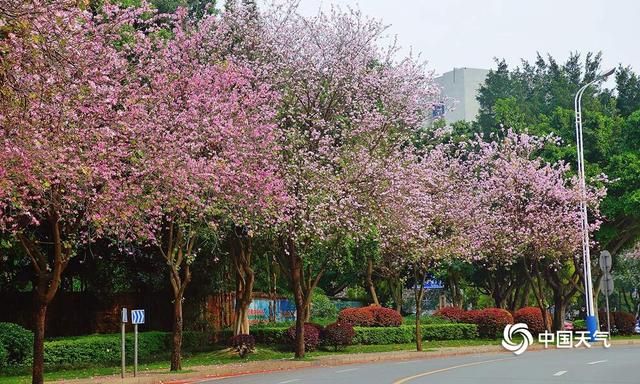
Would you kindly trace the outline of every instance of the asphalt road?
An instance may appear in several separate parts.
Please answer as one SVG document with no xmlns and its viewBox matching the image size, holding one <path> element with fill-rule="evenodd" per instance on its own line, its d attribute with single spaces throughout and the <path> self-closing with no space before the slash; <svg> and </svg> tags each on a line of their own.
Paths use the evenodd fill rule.
<svg viewBox="0 0 640 384">
<path fill-rule="evenodd" d="M 394 362 L 384 362 L 333 367 L 304 369 L 282 372 L 251 375 L 204 381 L 213 384 L 352 384 L 356 383 L 373 384 L 425 384 L 429 383 L 448 384 L 469 384 L 473 383 L 486 384 L 514 383 L 519 384 L 548 383 L 589 383 L 610 384 L 627 383 L 640 384 L 640 347 L 614 345 L 609 349 L 601 348 L 529 351 L 518 357 L 510 353 L 486 354 Z"/>
</svg>

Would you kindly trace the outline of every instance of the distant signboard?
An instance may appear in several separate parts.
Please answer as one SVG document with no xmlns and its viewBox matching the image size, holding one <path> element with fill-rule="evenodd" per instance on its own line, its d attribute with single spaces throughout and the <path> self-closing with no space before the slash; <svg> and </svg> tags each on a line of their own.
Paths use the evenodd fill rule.
<svg viewBox="0 0 640 384">
<path fill-rule="evenodd" d="M 428 290 L 429 289 L 440 289 L 444 288 L 444 284 L 442 281 L 434 279 L 429 279 L 424 282 L 423 288 Z M 414 288 L 416 287 L 415 285 Z"/>
<path fill-rule="evenodd" d="M 425 289 L 440 289 L 444 288 L 444 283 L 441 281 L 434 279 L 430 279 L 425 281 L 424 286 Z"/>
<path fill-rule="evenodd" d="M 435 118 L 440 118 L 444 116 L 445 112 L 445 105 L 443 104 L 437 104 L 433 106 L 432 117 Z"/>
<path fill-rule="evenodd" d="M 249 307 L 248 317 L 251 322 L 262 322 L 270 320 L 271 311 L 273 309 L 273 301 L 269 299 L 259 298 L 257 299 L 253 299 Z M 277 322 L 286 321 L 291 321 L 295 320 L 295 316 L 296 310 L 293 301 L 286 299 L 275 299 L 275 310 L 273 314 Z"/>
</svg>

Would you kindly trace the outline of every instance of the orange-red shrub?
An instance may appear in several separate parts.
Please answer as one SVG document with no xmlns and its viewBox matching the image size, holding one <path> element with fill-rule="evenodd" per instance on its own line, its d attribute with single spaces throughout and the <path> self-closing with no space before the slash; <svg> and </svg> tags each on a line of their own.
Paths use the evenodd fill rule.
<svg viewBox="0 0 640 384">
<path fill-rule="evenodd" d="M 513 323 L 513 317 L 507 310 L 498 308 L 488 308 L 483 310 L 479 313 L 477 322 L 478 326 L 478 333 L 481 338 L 495 338 L 502 333 L 505 326 Z"/>
<path fill-rule="evenodd" d="M 400 313 L 392 309 L 379 306 L 370 306 L 361 309 L 368 311 L 372 314 L 373 320 L 372 326 L 385 327 L 393 327 L 402 325 L 403 319 Z"/>
<path fill-rule="evenodd" d="M 355 326 L 370 326 L 373 324 L 374 320 L 373 314 L 369 311 L 363 308 L 345 308 L 339 312 L 338 317 L 338 322 L 343 323 L 349 323 Z"/>
<path fill-rule="evenodd" d="M 545 330 L 544 324 L 540 308 L 536 307 L 525 307 L 518 310 L 514 313 L 513 319 L 515 323 L 524 323 L 528 325 L 530 332 L 534 334 L 538 334 L 544 332 Z M 551 324 L 552 322 L 551 316 L 547 313 L 546 313 L 548 324 Z"/>
<path fill-rule="evenodd" d="M 444 307 L 437 310 L 433 315 L 440 317 L 450 320 L 454 322 L 462 322 L 462 319 L 466 312 L 468 312 L 463 309 L 458 307 Z"/>
<path fill-rule="evenodd" d="M 346 308 L 340 311 L 338 317 L 338 322 L 343 323 L 349 323 L 355 326 L 389 327 L 402 325 L 403 319 L 400 313 L 392 309 L 374 305 L 371 306 L 358 308 Z"/>
<path fill-rule="evenodd" d="M 480 313 L 483 311 L 479 310 L 470 310 L 468 311 L 464 311 L 460 318 L 459 322 L 463 323 L 476 324 L 477 324 L 479 319 Z"/>
</svg>

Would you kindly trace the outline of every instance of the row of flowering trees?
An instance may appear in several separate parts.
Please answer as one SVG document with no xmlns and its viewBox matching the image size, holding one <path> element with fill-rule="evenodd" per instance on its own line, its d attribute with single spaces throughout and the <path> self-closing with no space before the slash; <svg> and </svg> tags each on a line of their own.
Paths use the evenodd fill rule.
<svg viewBox="0 0 640 384">
<path fill-rule="evenodd" d="M 238 5 L 194 19 L 184 10 L 161 16 L 148 7 L 123 8 L 107 3 L 93 13 L 67 0 L 11 0 L 1 5 L 0 71 L 0 230 L 14 235 L 37 275 L 33 383 L 42 383 L 46 310 L 57 291 L 66 266 L 80 248 L 98 238 L 111 239 L 126 252 L 130 245 L 141 247 L 165 261 L 174 297 L 172 371 L 181 369 L 182 303 L 202 234 L 213 231 L 230 236 L 237 291 L 235 334 L 248 333 L 247 310 L 254 278 L 251 239 L 261 233 L 273 237 L 279 264 L 287 274 L 297 310 L 296 357 L 304 356 L 304 321 L 308 318 L 312 292 L 328 267 L 339 261 L 338 249 L 346 242 L 378 240 L 388 269 L 410 269 L 416 281 L 416 301 L 420 304 L 426 275 L 434 266 L 457 260 L 496 266 L 522 261 L 534 277 L 541 259 L 557 262 L 574 257 L 579 246 L 577 190 L 565 164 L 545 164 L 535 153 L 549 141 L 507 132 L 501 138 L 477 138 L 456 144 L 424 139 L 422 128 L 438 90 L 424 66 L 410 57 L 397 61 L 397 46 L 382 47 L 385 26 L 354 11 L 322 13 L 314 17 L 301 16 L 290 2 L 261 11 Z M 595 190 L 588 196 L 595 214 L 602 190 Z"/>
</svg>

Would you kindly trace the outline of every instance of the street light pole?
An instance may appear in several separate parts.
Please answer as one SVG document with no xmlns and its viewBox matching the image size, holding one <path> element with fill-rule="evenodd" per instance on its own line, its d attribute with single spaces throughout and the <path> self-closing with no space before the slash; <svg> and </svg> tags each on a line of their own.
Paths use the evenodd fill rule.
<svg viewBox="0 0 640 384">
<path fill-rule="evenodd" d="M 584 91 L 590 86 L 606 78 L 615 72 L 614 68 L 604 73 L 599 75 L 592 81 L 581 87 L 576 94 L 574 101 L 576 133 L 577 158 L 579 185 L 581 192 L 581 199 L 580 203 L 582 239 L 583 263 L 584 284 L 585 290 L 586 316 L 585 320 L 587 329 L 591 336 L 593 341 L 597 330 L 597 323 L 595 315 L 593 297 L 593 291 L 590 260 L 589 233 L 587 214 L 585 171 L 584 170 L 584 152 L 583 139 L 582 118 L 581 101 Z"/>
</svg>

